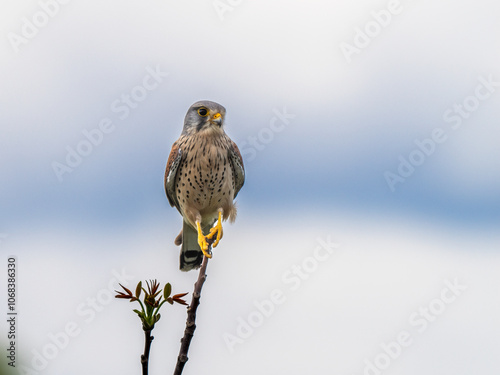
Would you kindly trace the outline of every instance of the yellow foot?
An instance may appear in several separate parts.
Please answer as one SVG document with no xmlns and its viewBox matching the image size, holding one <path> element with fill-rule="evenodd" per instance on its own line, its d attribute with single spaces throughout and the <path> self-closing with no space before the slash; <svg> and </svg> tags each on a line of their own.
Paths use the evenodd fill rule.
<svg viewBox="0 0 500 375">
<path fill-rule="evenodd" d="M 201 226 L 199 221 L 196 221 L 197 228 L 198 234 L 198 243 L 203 253 L 207 258 L 211 258 L 212 256 L 208 251 L 209 245 L 207 241 L 207 237 L 204 236 L 202 231 Z"/>
<path fill-rule="evenodd" d="M 218 244 L 223 235 L 222 220 L 222 212 L 220 211 L 219 210 L 217 224 L 212 228 L 207 236 L 208 239 L 213 239 L 214 235 L 217 234 L 215 241 L 214 241 L 212 246 L 215 248 Z"/>
</svg>

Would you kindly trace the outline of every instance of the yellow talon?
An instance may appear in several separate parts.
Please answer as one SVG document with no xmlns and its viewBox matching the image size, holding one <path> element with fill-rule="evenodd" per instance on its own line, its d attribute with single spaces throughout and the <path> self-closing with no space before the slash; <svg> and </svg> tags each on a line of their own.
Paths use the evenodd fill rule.
<svg viewBox="0 0 500 375">
<path fill-rule="evenodd" d="M 215 241 L 214 241 L 212 246 L 215 247 L 217 246 L 219 242 L 223 235 L 222 220 L 222 214 L 219 210 L 217 224 L 212 228 L 207 236 L 207 238 L 212 239 L 215 234 L 217 233 L 217 235 Z"/>
<path fill-rule="evenodd" d="M 211 258 L 212 256 L 208 251 L 209 244 L 208 243 L 206 238 L 203 234 L 200 223 L 199 221 L 196 221 L 197 228 L 198 234 L 198 243 L 203 253 L 207 258 Z"/>
</svg>

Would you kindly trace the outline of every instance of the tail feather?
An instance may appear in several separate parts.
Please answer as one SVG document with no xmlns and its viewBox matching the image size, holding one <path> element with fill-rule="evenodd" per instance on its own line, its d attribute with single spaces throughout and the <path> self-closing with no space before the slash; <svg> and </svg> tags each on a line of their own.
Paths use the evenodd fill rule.
<svg viewBox="0 0 500 375">
<path fill-rule="evenodd" d="M 198 236 L 197 231 L 184 221 L 183 220 L 182 239 L 182 245 L 180 255 L 180 271 L 188 271 L 193 269 L 197 269 L 201 266 L 203 258 L 203 254 L 198 244 Z M 204 233 L 208 232 L 211 226 L 207 226 L 209 227 L 204 228 Z"/>
</svg>

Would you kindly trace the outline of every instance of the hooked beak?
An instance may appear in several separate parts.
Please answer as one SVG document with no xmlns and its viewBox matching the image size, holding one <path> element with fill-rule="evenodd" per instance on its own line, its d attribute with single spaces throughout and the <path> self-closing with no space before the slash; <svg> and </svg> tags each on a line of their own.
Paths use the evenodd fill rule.
<svg viewBox="0 0 500 375">
<path fill-rule="evenodd" d="M 212 123 L 218 125 L 220 127 L 222 124 L 222 118 L 220 113 L 217 113 L 212 116 L 211 121 Z"/>
</svg>

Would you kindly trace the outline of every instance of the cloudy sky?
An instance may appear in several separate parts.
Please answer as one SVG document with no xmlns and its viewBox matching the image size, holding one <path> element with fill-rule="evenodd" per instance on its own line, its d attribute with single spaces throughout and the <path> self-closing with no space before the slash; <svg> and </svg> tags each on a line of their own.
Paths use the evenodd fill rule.
<svg viewBox="0 0 500 375">
<path fill-rule="evenodd" d="M 170 281 L 178 292 L 191 291 L 197 274 L 178 272 L 178 250 L 172 243 L 182 224 L 178 213 L 168 205 L 163 186 L 163 173 L 170 148 L 181 132 L 184 115 L 191 104 L 201 99 L 215 100 L 227 108 L 226 131 L 242 150 L 248 179 L 238 197 L 239 217 L 234 225 L 226 224 L 225 235 L 210 264 L 187 374 L 322 373 L 346 374 L 497 374 L 494 355 L 500 348 L 499 293 L 500 153 L 498 146 L 500 109 L 500 3 L 491 0 L 425 1 L 182 1 L 2 1 L 0 16 L 0 244 L 4 279 L 8 255 L 15 255 L 18 265 L 18 363 L 39 374 L 140 373 L 141 326 L 126 302 L 108 299 L 119 280 L 131 286 L 141 279 L 157 278 L 163 283 Z M 152 374 L 173 370 L 186 311 L 169 305 L 155 331 L 151 369 Z M 50 352 L 51 339 L 73 322 L 79 332 L 55 353 Z M 278 295 L 267 317 L 257 308 Z M 243 325 L 254 324 L 245 337 Z M 5 286 L 0 295 L 6 301 Z"/>
</svg>

